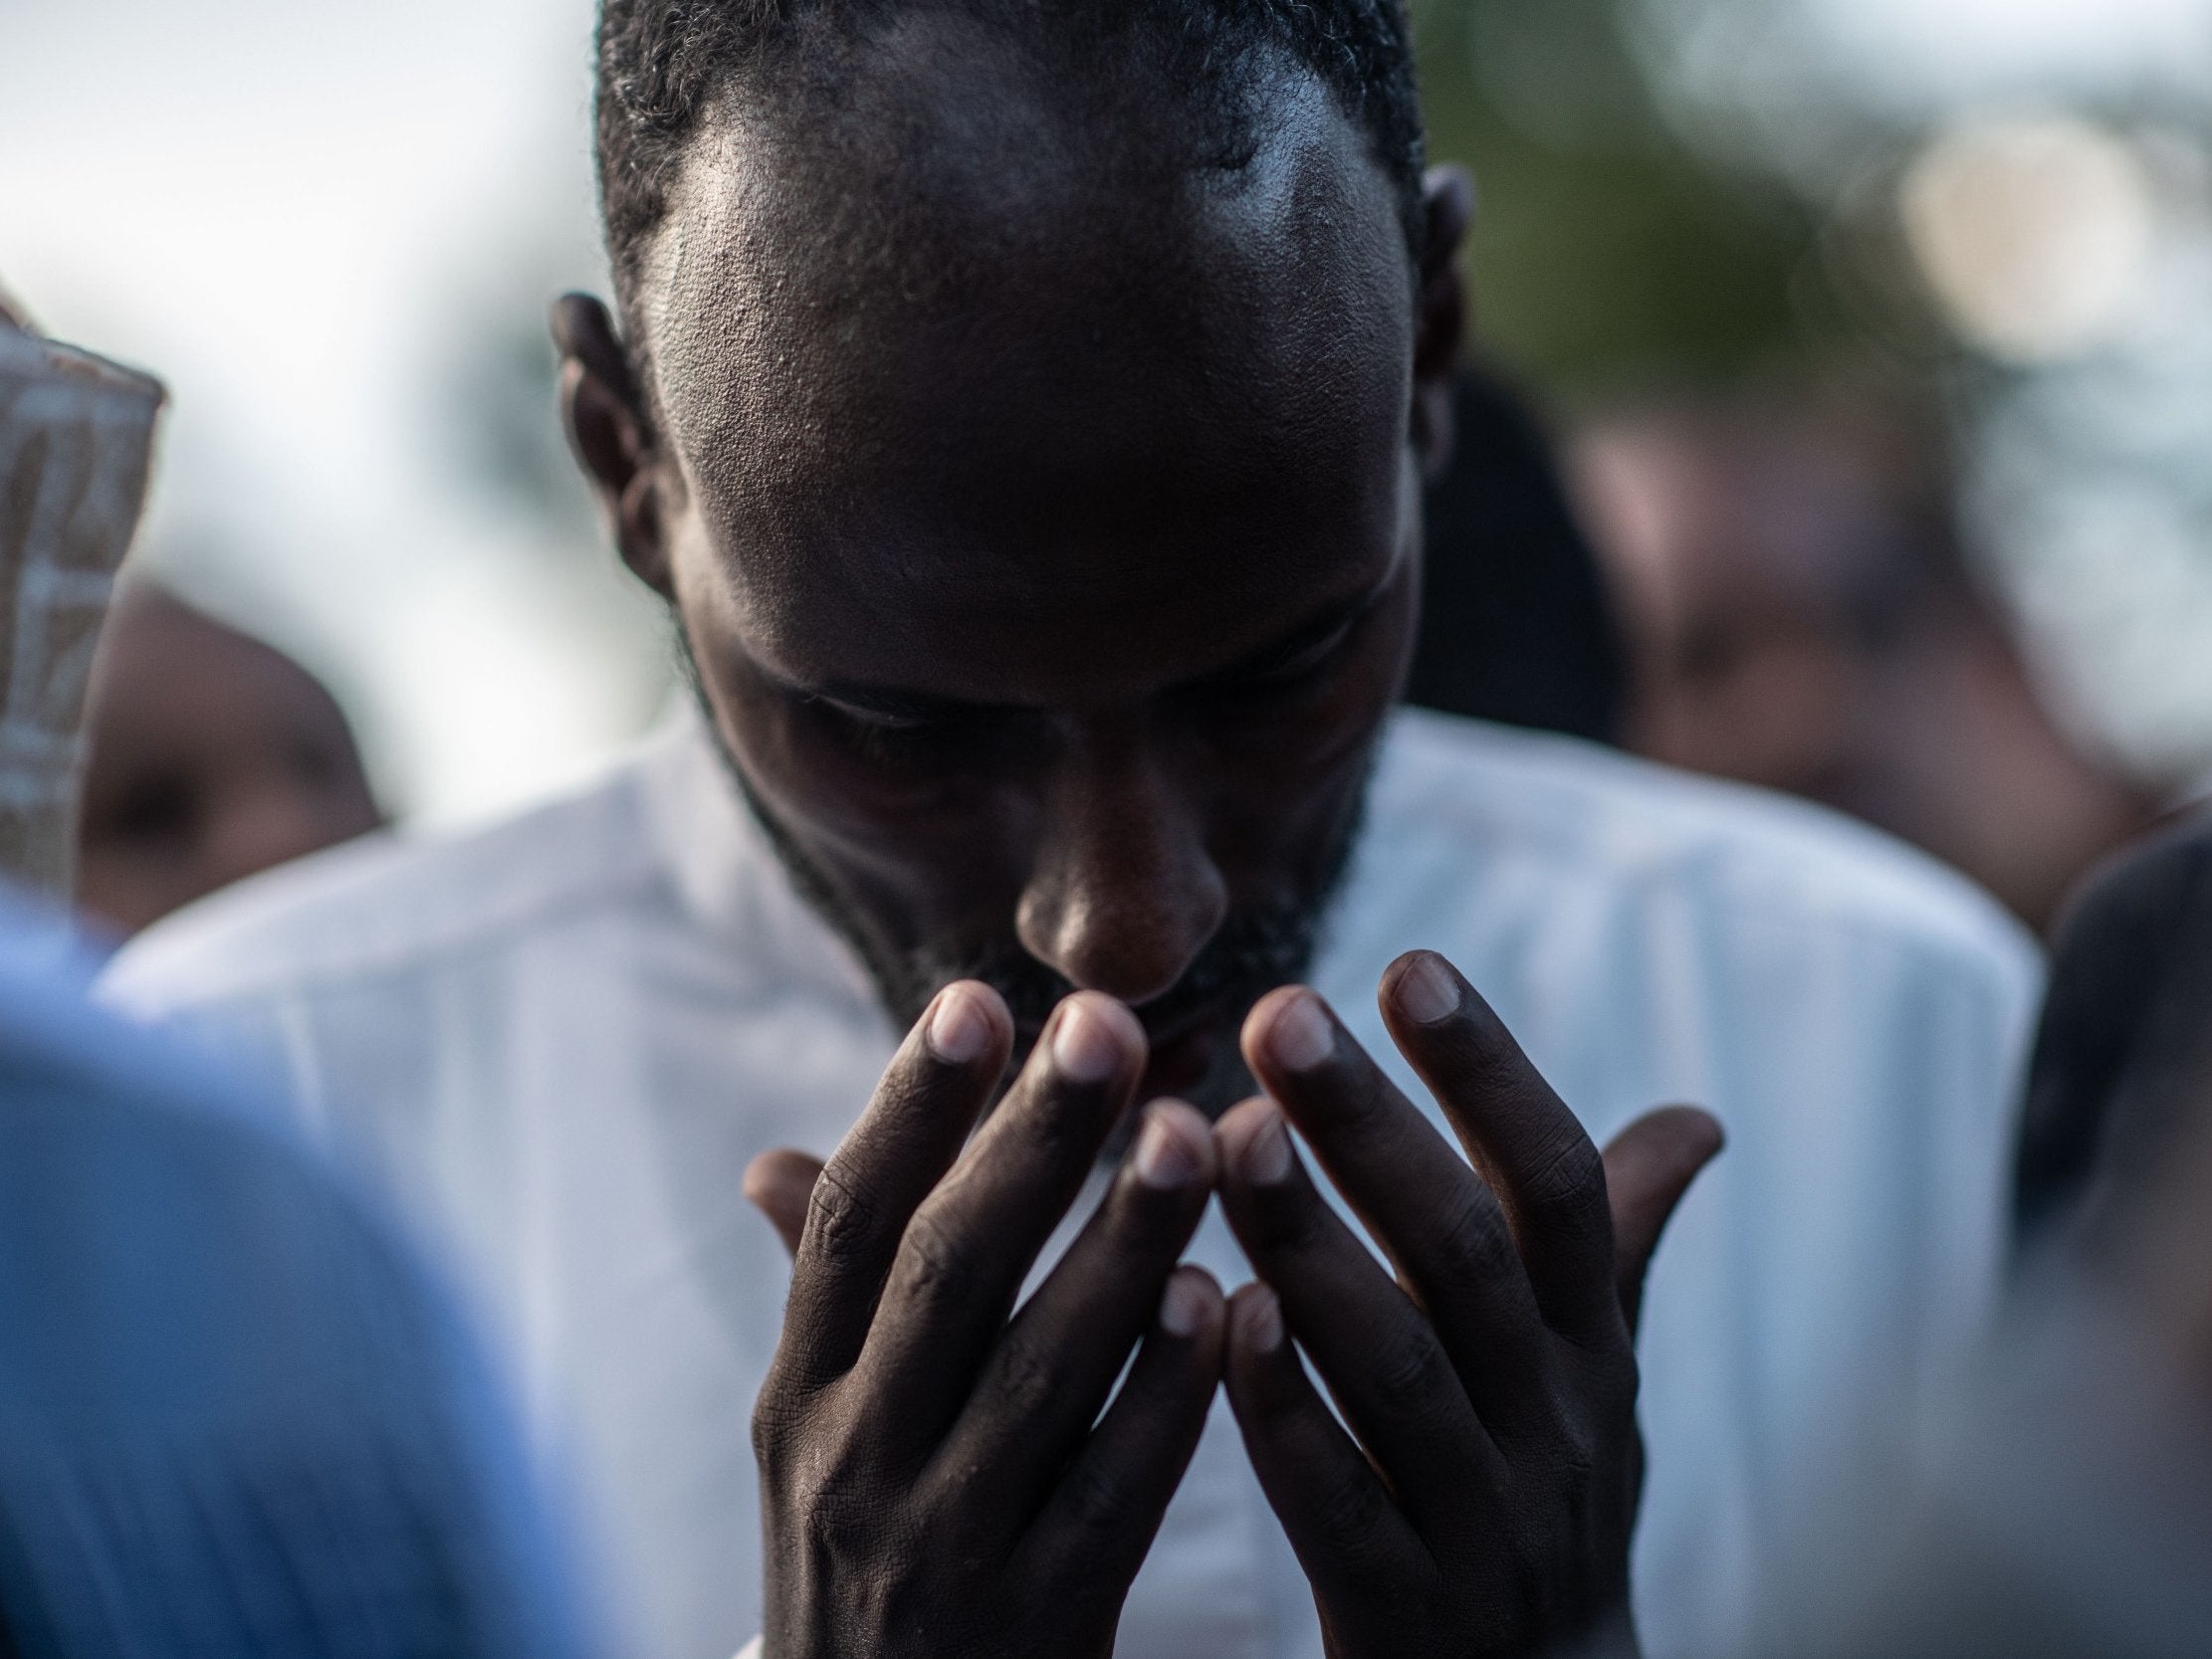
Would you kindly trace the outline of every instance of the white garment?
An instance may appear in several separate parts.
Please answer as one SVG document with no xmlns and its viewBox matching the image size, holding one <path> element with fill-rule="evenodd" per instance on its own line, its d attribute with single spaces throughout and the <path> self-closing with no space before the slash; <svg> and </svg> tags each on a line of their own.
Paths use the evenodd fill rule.
<svg viewBox="0 0 2212 1659">
<path fill-rule="evenodd" d="M 1374 1009 L 1378 974 L 1405 947 L 1435 946 L 1465 970 L 1600 1140 L 1653 1104 L 1694 1100 L 1721 1116 L 1731 1142 L 1677 1214 L 1651 1281 L 1642 1347 L 1651 1473 L 1636 1557 L 1638 1606 L 1649 1651 L 1661 1659 L 1745 1648 L 1760 1586 L 1803 1524 L 1816 1461 L 1919 1403 L 1981 1316 L 1994 1276 L 2016 1068 L 2040 975 L 2027 938 L 1964 883 L 1879 836 L 1808 806 L 1660 770 L 1592 746 L 1420 714 L 1397 717 L 1372 791 L 1368 831 L 1312 980 L 1420 1100 Z M 773 1231 L 738 1195 L 748 1158 L 784 1143 L 828 1154 L 867 1098 L 896 1041 L 854 959 L 795 895 L 690 720 L 591 790 L 466 840 L 360 845 L 264 878 L 156 930 L 123 953 L 107 988 L 128 1010 L 183 1020 L 286 1086 L 311 1126 L 361 1146 L 461 1258 L 516 1354 L 545 1448 L 583 1489 L 640 1654 L 725 1659 L 760 1628 L 758 1514 L 748 1415 L 777 1335 L 788 1268 Z M 1121 1651 L 1150 1659 L 1304 1659 L 1321 1651 L 1309 1595 L 1220 1402 L 1124 1616 Z M 1191 1252 L 1231 1286 L 1248 1276 L 1216 1208 Z"/>
</svg>

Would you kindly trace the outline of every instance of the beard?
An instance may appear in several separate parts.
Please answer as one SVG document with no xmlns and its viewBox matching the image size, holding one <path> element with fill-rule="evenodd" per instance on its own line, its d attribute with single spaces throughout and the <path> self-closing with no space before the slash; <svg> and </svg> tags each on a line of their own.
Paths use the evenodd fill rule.
<svg viewBox="0 0 2212 1659">
<path fill-rule="evenodd" d="M 894 1024 L 903 1030 L 914 1026 L 940 990 L 958 980 L 980 980 L 999 993 L 1012 1018 L 1017 1039 L 1006 1077 L 1014 1076 L 1053 1008 L 1080 987 L 1011 941 L 963 951 L 928 940 L 903 948 L 886 941 L 865 911 L 763 800 L 727 742 L 684 639 L 680 650 L 687 679 L 724 768 L 800 897 L 856 953 Z M 1216 1022 L 1233 1034 L 1253 1005 L 1271 989 L 1301 980 L 1322 939 L 1327 916 L 1344 883 L 1362 824 L 1368 780 L 1364 777 L 1303 886 L 1284 899 L 1232 909 L 1171 989 L 1134 1009 L 1152 1042 L 1170 1041 Z M 1236 1041 L 1217 1041 L 1201 1079 L 1181 1094 L 1211 1118 L 1254 1089 Z"/>
</svg>

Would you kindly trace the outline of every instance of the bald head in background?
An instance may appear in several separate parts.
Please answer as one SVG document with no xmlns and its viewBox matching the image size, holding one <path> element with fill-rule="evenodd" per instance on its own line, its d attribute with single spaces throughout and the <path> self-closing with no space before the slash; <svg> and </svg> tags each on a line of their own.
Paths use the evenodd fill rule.
<svg viewBox="0 0 2212 1659">
<path fill-rule="evenodd" d="M 77 896 L 80 909 L 116 933 L 132 934 L 170 912 L 240 879 L 376 829 L 382 821 L 345 717 L 326 689 L 294 661 L 271 647 L 196 611 L 157 587 L 142 583 L 124 589 L 104 625 L 87 715 L 89 751 L 78 834 Z"/>
</svg>

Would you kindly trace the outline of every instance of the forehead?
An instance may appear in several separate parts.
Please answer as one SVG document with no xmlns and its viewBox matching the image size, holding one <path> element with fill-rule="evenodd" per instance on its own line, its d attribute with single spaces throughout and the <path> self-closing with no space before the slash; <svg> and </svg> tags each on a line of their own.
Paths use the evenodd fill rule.
<svg viewBox="0 0 2212 1659">
<path fill-rule="evenodd" d="M 749 650 L 797 681 L 864 678 L 959 696 L 1051 698 L 1072 675 L 1198 672 L 1252 647 L 1322 603 L 1375 586 L 1396 545 L 1411 358 L 1411 283 L 1392 190 L 1357 133 L 1315 82 L 1285 72 L 1260 75 L 1251 119 L 1230 139 L 1131 95 L 1064 97 L 1045 68 L 1002 42 L 947 39 L 938 23 L 901 51 L 880 45 L 832 99 L 719 120 L 695 147 L 641 281 L 638 306 L 664 426 L 689 499 L 681 534 Z M 1099 654 L 1088 643 L 1142 629 L 1141 644 Z"/>
</svg>

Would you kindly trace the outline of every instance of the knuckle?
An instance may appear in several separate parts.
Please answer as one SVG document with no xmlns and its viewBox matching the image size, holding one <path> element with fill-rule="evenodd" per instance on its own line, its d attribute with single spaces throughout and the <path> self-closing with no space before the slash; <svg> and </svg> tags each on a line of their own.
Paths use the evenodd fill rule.
<svg viewBox="0 0 2212 1659">
<path fill-rule="evenodd" d="M 969 1245 L 945 1221 L 935 1206 L 925 1206 L 909 1224 L 901 1248 L 898 1271 L 902 1292 L 924 1310 L 958 1301 L 975 1278 Z"/>
<path fill-rule="evenodd" d="M 1633 1349 L 1625 1344 L 1599 1359 L 1595 1391 L 1601 1406 L 1613 1415 L 1633 1418 L 1641 1387 L 1641 1372 Z"/>
<path fill-rule="evenodd" d="M 1338 1550 L 1353 1566 L 1376 1560 L 1384 1555 L 1389 1514 L 1388 1503 L 1378 1482 L 1363 1475 L 1358 1478 L 1337 1478 L 1328 1482 L 1316 1495 L 1314 1522 L 1335 1544 Z"/>
<path fill-rule="evenodd" d="M 816 1255 L 834 1269 L 849 1262 L 872 1242 L 879 1229 L 880 1207 L 863 1184 L 856 1180 L 849 1170 L 833 1164 L 823 1170 L 811 1190 L 805 1240 Z"/>
<path fill-rule="evenodd" d="M 1548 1387 L 1556 1403 L 1546 1436 L 1547 1454 L 1557 1471 L 1573 1483 L 1584 1484 L 1600 1470 L 1619 1461 L 1625 1447 L 1634 1445 L 1638 1431 L 1636 1413 L 1637 1375 L 1633 1358 L 1624 1363 L 1606 1357 L 1594 1365 L 1582 1363 L 1565 1372 L 1552 1367 Z"/>
<path fill-rule="evenodd" d="M 1059 1391 L 1060 1378 L 1052 1355 L 1018 1334 L 1008 1334 L 994 1361 L 992 1383 L 993 1409 L 1016 1420 L 1035 1416 L 1051 1403 Z"/>
<path fill-rule="evenodd" d="M 1456 1207 L 1447 1222 L 1438 1248 L 1438 1269 L 1450 1290 L 1483 1291 L 1521 1271 L 1518 1253 L 1502 1214 L 1486 1199 L 1470 1199 Z"/>
<path fill-rule="evenodd" d="M 1606 1437 L 1589 1417 L 1577 1413 L 1558 1426 L 1554 1448 L 1554 1456 L 1559 1473 L 1574 1486 L 1578 1487 L 1587 1482 L 1598 1466 Z"/>
<path fill-rule="evenodd" d="M 886 1479 L 877 1459 L 848 1432 L 811 1423 L 799 1431 L 773 1412 L 757 1411 L 754 1425 L 757 1450 L 761 1450 L 765 1492 L 771 1496 L 773 1508 L 816 1542 L 838 1552 L 865 1544 L 872 1531 L 878 1535 L 891 1517 L 899 1484 Z"/>
<path fill-rule="evenodd" d="M 1083 1463 L 1070 1470 L 1061 1488 L 1066 1515 L 1073 1526 L 1089 1536 L 1105 1536 L 1119 1533 L 1132 1522 L 1134 1506 L 1127 1486 L 1105 1470 Z"/>
<path fill-rule="evenodd" d="M 819 1448 L 789 1487 L 808 1514 L 832 1523 L 867 1512 L 882 1520 L 886 1488 L 891 1484 L 880 1478 L 875 1462 L 847 1438 Z"/>
<path fill-rule="evenodd" d="M 1520 1184 L 1522 1201 L 1554 1223 L 1578 1224 L 1594 1233 L 1601 1225 L 1610 1231 L 1603 1157 L 1588 1138 L 1577 1131 L 1563 1134 L 1536 1160 Z"/>
<path fill-rule="evenodd" d="M 756 1403 L 751 1422 L 752 1445 L 758 1462 L 765 1468 L 778 1465 L 788 1447 L 798 1435 L 801 1425 L 801 1414 L 773 1380 Z"/>
<path fill-rule="evenodd" d="M 1387 1396 L 1413 1403 L 1428 1401 L 1458 1385 L 1457 1375 L 1444 1352 L 1426 1326 L 1397 1332 L 1384 1341 L 1374 1361 L 1373 1377 L 1378 1388 Z"/>
<path fill-rule="evenodd" d="M 799 1497 L 802 1530 L 812 1547 L 827 1558 L 836 1559 L 872 1554 L 886 1533 L 889 1517 L 882 1494 L 847 1484 L 822 1482 L 812 1484 Z"/>
</svg>

